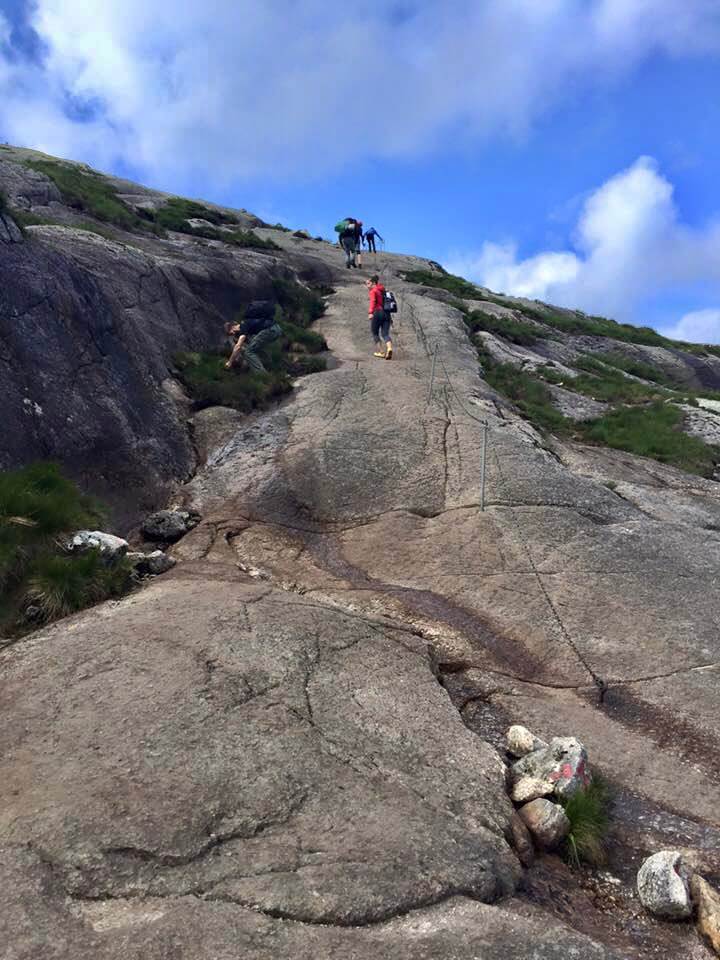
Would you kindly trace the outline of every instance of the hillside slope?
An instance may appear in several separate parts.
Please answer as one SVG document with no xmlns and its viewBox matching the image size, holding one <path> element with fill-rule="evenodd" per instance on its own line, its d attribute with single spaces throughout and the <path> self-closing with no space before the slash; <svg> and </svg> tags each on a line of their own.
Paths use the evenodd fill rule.
<svg viewBox="0 0 720 960">
<path fill-rule="evenodd" d="M 710 956 L 690 926 L 656 923 L 643 914 L 633 890 L 641 856 L 667 846 L 683 848 L 708 878 L 720 878 L 719 684 L 720 487 L 708 476 L 600 444 L 564 422 L 537 420 L 545 394 L 528 406 L 501 365 L 559 371 L 566 391 L 582 353 L 629 353 L 626 341 L 590 343 L 573 331 L 518 345 L 471 309 L 532 326 L 543 307 L 454 286 L 434 264 L 383 254 L 373 261 L 400 300 L 393 362 L 373 359 L 367 331 L 365 271 L 345 272 L 337 248 L 257 226 L 282 249 L 262 256 L 332 281 L 336 291 L 318 325 L 331 347 L 333 369 L 301 380 L 289 401 L 230 426 L 175 498 L 202 513 L 202 522 L 173 548 L 176 569 L 126 598 L 68 618 L 0 651 L 5 682 L 6 749 L 0 761 L 0 862 L 6 893 L 0 936 L 20 957 L 165 958 L 444 958 L 496 960 Z M 511 722 L 527 723 L 539 736 L 577 735 L 616 791 L 608 871 L 573 871 L 550 855 L 524 870 L 511 847 L 502 735 Z M 657 344 L 656 366 L 682 365 L 688 388 L 660 398 L 668 406 L 715 388 L 716 355 Z M 657 398 L 607 390 L 590 402 L 651 409 Z M 485 491 L 481 490 L 483 420 L 488 427 Z M 538 374 L 559 407 L 550 373 Z"/>
</svg>

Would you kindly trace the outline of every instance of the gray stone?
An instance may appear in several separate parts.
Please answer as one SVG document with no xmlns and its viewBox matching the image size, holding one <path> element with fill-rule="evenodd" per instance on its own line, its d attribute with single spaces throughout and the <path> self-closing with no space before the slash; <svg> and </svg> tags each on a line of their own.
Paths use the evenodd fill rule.
<svg viewBox="0 0 720 960">
<path fill-rule="evenodd" d="M 17 244 L 23 242 L 23 237 L 21 232 L 14 220 L 9 214 L 4 214 L 0 211 L 0 243 L 7 244 Z"/>
<path fill-rule="evenodd" d="M 692 903 L 687 879 L 682 864 L 680 851 L 666 850 L 652 855 L 644 861 L 637 875 L 637 889 L 642 904 L 653 915 L 668 919 L 686 919 L 692 915 Z"/>
<path fill-rule="evenodd" d="M 177 541 L 196 525 L 198 521 L 197 515 L 185 510 L 173 509 L 158 511 L 146 518 L 142 525 L 142 531 L 147 539 L 170 542 Z"/>
<path fill-rule="evenodd" d="M 104 532 L 81 530 L 73 534 L 67 545 L 67 549 L 71 552 L 82 553 L 92 550 L 98 550 L 105 560 L 115 562 L 125 556 L 128 550 L 128 542 L 122 538 Z"/>
<path fill-rule="evenodd" d="M 519 814 L 537 844 L 545 850 L 553 850 L 563 841 L 570 831 L 570 823 L 564 811 L 558 804 L 546 799 L 540 798 L 534 800 L 519 809 Z"/>
<path fill-rule="evenodd" d="M 525 727 L 520 725 L 513 725 L 508 730 L 506 735 L 507 747 L 508 752 L 517 758 L 522 757 L 536 750 L 547 747 L 547 743 L 534 735 L 532 732 Z"/>
<path fill-rule="evenodd" d="M 140 574 L 154 575 L 159 575 L 173 568 L 177 563 L 176 559 L 172 557 L 160 550 L 149 553 L 136 552 L 127 554 L 127 558 Z"/>
<path fill-rule="evenodd" d="M 516 783 L 528 777 L 536 780 L 551 782 L 554 786 L 554 792 L 557 797 L 564 798 L 587 785 L 590 781 L 590 775 L 587 763 L 587 752 L 584 747 L 576 738 L 552 738 L 548 746 L 525 756 L 514 764 L 511 769 L 512 782 Z"/>
<path fill-rule="evenodd" d="M 529 776 L 525 776 L 516 781 L 512 786 L 511 791 L 511 797 L 514 802 L 520 804 L 528 802 L 541 797 L 553 796 L 555 785 L 552 781 L 539 779 Z"/>
</svg>

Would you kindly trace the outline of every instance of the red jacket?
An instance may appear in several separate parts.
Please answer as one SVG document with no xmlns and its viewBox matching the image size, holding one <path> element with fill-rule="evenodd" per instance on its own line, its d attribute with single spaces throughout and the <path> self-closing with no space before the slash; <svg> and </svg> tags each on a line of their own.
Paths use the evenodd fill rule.
<svg viewBox="0 0 720 960">
<path fill-rule="evenodd" d="M 378 310 L 383 310 L 385 289 L 382 283 L 378 283 L 369 289 L 369 313 L 371 314 Z"/>
</svg>

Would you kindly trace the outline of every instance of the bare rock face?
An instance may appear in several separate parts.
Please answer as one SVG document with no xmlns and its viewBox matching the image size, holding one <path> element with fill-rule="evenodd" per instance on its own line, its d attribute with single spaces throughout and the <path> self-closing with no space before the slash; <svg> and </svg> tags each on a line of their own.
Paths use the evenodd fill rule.
<svg viewBox="0 0 720 960">
<path fill-rule="evenodd" d="M 718 956 L 720 956 L 720 894 L 699 875 L 694 875 L 690 881 L 690 887 L 692 898 L 697 910 L 697 926 L 699 931 Z"/>
<path fill-rule="evenodd" d="M 643 905 L 653 915 L 668 919 L 684 919 L 692 915 L 692 903 L 688 883 L 682 868 L 680 852 L 671 850 L 655 853 L 645 861 L 638 872 L 637 883 L 638 894 Z"/>
<path fill-rule="evenodd" d="M 558 804 L 546 799 L 536 799 L 519 809 L 519 815 L 539 846 L 547 850 L 555 849 L 570 832 L 570 822 L 562 808 Z"/>
</svg>

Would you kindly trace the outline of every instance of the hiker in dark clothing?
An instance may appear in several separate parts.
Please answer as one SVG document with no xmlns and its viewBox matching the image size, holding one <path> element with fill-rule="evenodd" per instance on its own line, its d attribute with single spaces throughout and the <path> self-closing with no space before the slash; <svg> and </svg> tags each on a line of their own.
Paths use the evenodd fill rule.
<svg viewBox="0 0 720 960">
<path fill-rule="evenodd" d="M 358 267 L 362 268 L 362 244 L 363 238 L 362 221 L 357 220 L 355 227 L 355 238 L 357 254 L 357 259 Z"/>
<path fill-rule="evenodd" d="M 245 316 L 241 323 L 226 323 L 225 329 L 229 336 L 235 341 L 231 355 L 225 365 L 227 369 L 240 365 L 243 356 L 248 366 L 253 372 L 263 373 L 267 372 L 259 353 L 263 347 L 282 336 L 282 330 L 275 319 L 275 305 L 270 301 L 253 301 L 246 309 Z"/>
<path fill-rule="evenodd" d="M 349 269 L 357 266 L 356 260 L 357 240 L 356 242 L 357 228 L 357 221 L 353 218 L 346 218 L 346 226 L 339 235 L 339 243 L 345 252 L 346 258 L 346 267 Z"/>
<path fill-rule="evenodd" d="M 384 242 L 383 238 L 379 234 L 373 226 L 367 231 L 365 233 L 365 239 L 369 250 L 376 254 L 376 244 L 375 240 L 376 236 L 380 241 Z"/>
</svg>

